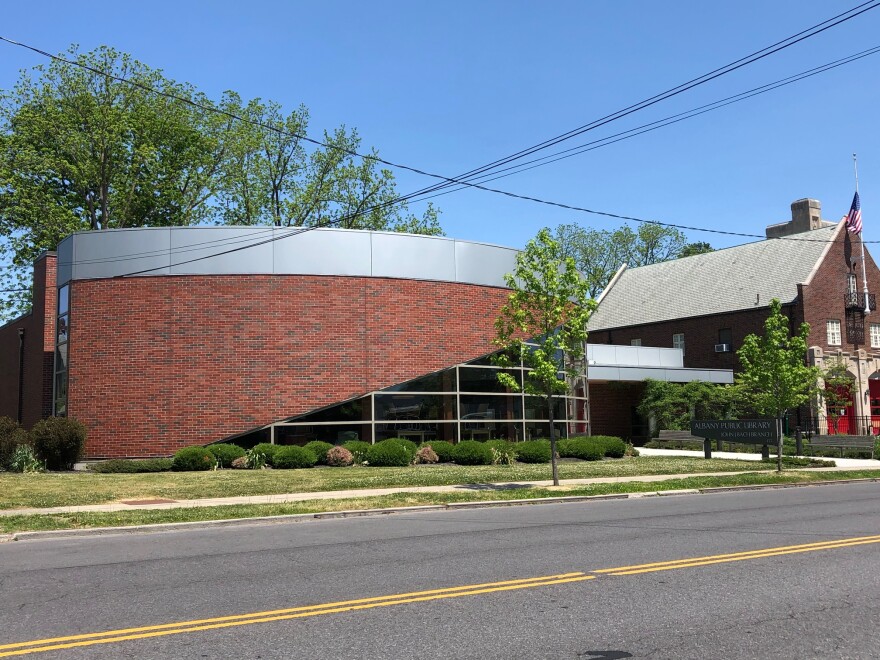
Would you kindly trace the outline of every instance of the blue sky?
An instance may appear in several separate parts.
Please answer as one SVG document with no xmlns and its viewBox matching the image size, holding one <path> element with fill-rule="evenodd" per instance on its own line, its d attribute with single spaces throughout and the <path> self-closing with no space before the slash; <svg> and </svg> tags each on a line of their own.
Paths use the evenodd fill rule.
<svg viewBox="0 0 880 660">
<path fill-rule="evenodd" d="M 586 123 L 753 52 L 858 4 L 857 0 L 740 0 L 736 2 L 617 0 L 530 2 L 520 0 L 436 3 L 332 1 L 301 3 L 262 0 L 198 2 L 32 2 L 4 6 L 2 35 L 56 53 L 77 42 L 86 51 L 104 43 L 131 54 L 174 79 L 189 82 L 216 99 L 227 88 L 245 96 L 275 99 L 291 110 L 302 102 L 311 110 L 311 136 L 344 123 L 359 130 L 366 146 L 374 146 L 389 160 L 452 176 Z M 788 220 L 791 201 L 808 196 L 821 200 L 825 219 L 837 220 L 848 211 L 854 187 L 851 154 L 858 151 L 865 240 L 880 240 L 880 134 L 878 130 L 880 53 L 813 78 L 682 123 L 489 184 L 505 190 L 605 211 L 686 225 L 763 235 L 765 225 Z M 880 8 L 772 56 L 566 144 L 570 146 L 692 108 L 880 44 Z M 542 227 L 571 222 L 605 230 L 619 226 L 616 221 L 515 200 L 475 189 L 436 198 L 446 235 L 520 247 Z M 11 88 L 20 70 L 44 61 L 36 54 L 0 42 L 0 88 Z M 687 232 L 689 239 L 723 247 L 749 240 L 700 232 Z M 408 193 L 433 181 L 399 170 L 399 191 Z"/>
</svg>

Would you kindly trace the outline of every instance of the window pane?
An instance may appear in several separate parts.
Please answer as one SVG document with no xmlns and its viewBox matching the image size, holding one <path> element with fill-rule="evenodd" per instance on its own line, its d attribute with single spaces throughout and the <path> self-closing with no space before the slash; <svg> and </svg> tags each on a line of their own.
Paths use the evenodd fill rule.
<svg viewBox="0 0 880 660">
<path fill-rule="evenodd" d="M 383 392 L 455 392 L 455 369 L 449 369 L 444 371 L 428 375 L 385 388 Z"/>
<path fill-rule="evenodd" d="M 460 382 L 459 391 L 464 392 L 496 392 L 503 393 L 508 391 L 498 380 L 498 375 L 502 370 L 491 369 L 483 368 L 475 368 L 461 367 L 459 371 L 459 376 Z M 503 371 L 513 376 L 521 388 L 522 385 L 522 371 L 518 369 L 503 370 Z"/>
<path fill-rule="evenodd" d="M 292 418 L 298 422 L 329 422 L 338 421 L 342 422 L 351 421 L 357 421 L 369 419 L 370 411 L 370 401 L 368 397 L 350 401 L 321 410 L 309 414 L 301 417 Z"/>
<path fill-rule="evenodd" d="M 448 423 L 419 423 L 415 424 L 399 423 L 385 423 L 377 426 L 376 437 L 377 442 L 387 438 L 396 437 L 403 437 L 417 443 L 441 440 L 455 443 L 457 439 L 457 423 L 452 422 Z"/>
<path fill-rule="evenodd" d="M 417 420 L 434 420 L 455 419 L 456 411 L 455 404 L 457 398 L 453 395 L 434 395 L 376 394 L 375 398 L 376 406 L 375 417 L 377 421 L 383 420 L 392 421 Z"/>
<path fill-rule="evenodd" d="M 545 420 L 549 419 L 547 402 L 545 398 L 534 396 L 527 396 L 525 399 L 525 419 L 541 420 Z M 554 405 L 554 420 L 562 420 L 566 419 L 565 411 L 566 405 L 564 397 L 554 397 L 553 401 Z"/>
<path fill-rule="evenodd" d="M 336 445 L 352 440 L 361 440 L 370 441 L 370 424 L 335 424 L 331 425 L 305 425 L 288 427 L 279 425 L 275 430 L 275 443 L 282 445 L 304 445 L 311 441 L 316 440 L 327 442 Z"/>
<path fill-rule="evenodd" d="M 460 395 L 462 421 L 469 420 L 492 419 L 522 419 L 522 395 Z"/>
<path fill-rule="evenodd" d="M 641 346 L 643 341 L 639 338 L 635 339 L 632 339 L 630 343 L 631 346 Z"/>
<path fill-rule="evenodd" d="M 870 344 L 872 348 L 880 348 L 880 324 L 872 323 L 870 326 Z"/>
<path fill-rule="evenodd" d="M 57 345 L 55 356 L 55 371 L 58 372 L 67 370 L 67 363 L 68 343 Z"/>
<path fill-rule="evenodd" d="M 59 317 L 57 324 L 57 343 L 67 341 L 69 332 L 69 317 L 66 315 Z"/>
<path fill-rule="evenodd" d="M 60 316 L 68 313 L 69 309 L 69 286 L 65 285 L 59 289 L 58 310 L 58 316 Z"/>
<path fill-rule="evenodd" d="M 723 344 L 732 345 L 732 332 L 730 328 L 726 328 L 718 330 L 718 343 Z"/>
<path fill-rule="evenodd" d="M 839 320 L 827 320 L 827 340 L 829 345 L 841 345 L 841 328 Z"/>
<path fill-rule="evenodd" d="M 525 422 L 525 426 L 526 440 L 541 439 L 549 439 L 549 429 L 550 427 L 548 423 Z M 556 435 L 557 439 L 565 437 L 565 424 L 554 424 L 556 431 Z"/>
<path fill-rule="evenodd" d="M 512 441 L 517 441 L 521 439 L 522 431 L 522 423 L 511 421 L 498 420 L 486 422 L 462 422 L 461 427 L 461 440 L 476 440 L 483 441 L 497 439 L 504 439 Z"/>
</svg>

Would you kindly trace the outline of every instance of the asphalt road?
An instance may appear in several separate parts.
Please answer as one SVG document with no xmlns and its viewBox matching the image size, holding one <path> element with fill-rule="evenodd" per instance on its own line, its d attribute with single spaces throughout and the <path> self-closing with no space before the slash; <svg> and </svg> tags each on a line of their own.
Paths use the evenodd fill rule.
<svg viewBox="0 0 880 660">
<path fill-rule="evenodd" d="M 88 658 L 880 658 L 880 487 L 867 484 L 599 502 L 469 510 L 163 533 L 24 541 L 0 545 L 0 657 Z"/>
</svg>

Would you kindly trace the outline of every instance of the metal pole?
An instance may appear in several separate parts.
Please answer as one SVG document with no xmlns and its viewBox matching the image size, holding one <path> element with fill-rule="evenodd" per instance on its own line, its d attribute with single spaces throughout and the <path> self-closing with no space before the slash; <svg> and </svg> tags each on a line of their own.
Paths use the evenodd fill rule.
<svg viewBox="0 0 880 660">
<path fill-rule="evenodd" d="M 870 313 L 869 294 L 868 289 L 866 273 L 865 253 L 864 242 L 861 230 L 859 234 L 861 249 L 861 256 L 863 280 L 864 312 L 866 315 Z M 856 195 L 859 191 L 859 186 L 857 164 L 857 157 L 856 153 L 853 153 L 854 171 L 855 179 Z"/>
</svg>

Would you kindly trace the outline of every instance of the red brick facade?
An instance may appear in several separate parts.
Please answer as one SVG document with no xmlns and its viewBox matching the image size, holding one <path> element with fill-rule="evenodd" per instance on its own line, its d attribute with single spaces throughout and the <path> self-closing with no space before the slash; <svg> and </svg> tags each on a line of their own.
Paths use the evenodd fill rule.
<svg viewBox="0 0 880 660">
<path fill-rule="evenodd" d="M 0 327 L 0 407 L 0 415 L 18 420 L 19 400 L 20 393 L 22 404 L 22 424 L 28 429 L 38 420 L 51 415 L 52 384 L 54 353 L 54 319 L 56 303 L 56 254 L 47 252 L 34 263 L 34 293 L 31 313 L 10 322 Z M 19 330 L 23 330 L 24 370 L 20 372 L 20 339 Z"/>
<path fill-rule="evenodd" d="M 810 324 L 809 346 L 818 346 L 826 352 L 851 352 L 861 349 L 880 355 L 880 348 L 870 348 L 870 323 L 880 323 L 880 315 L 872 314 L 865 317 L 856 310 L 847 310 L 844 302 L 847 289 L 847 275 L 852 272 L 856 275 L 858 293 L 863 291 L 860 248 L 857 240 L 842 230 L 807 284 L 797 284 L 797 299 L 791 304 L 784 304 L 783 311 L 790 318 L 793 332 L 805 321 Z M 673 334 L 685 334 L 684 366 L 696 368 L 718 368 L 739 370 L 740 365 L 736 353 L 747 334 L 763 334 L 763 325 L 769 312 L 767 305 L 769 301 L 763 300 L 752 309 L 707 316 L 698 316 L 667 321 L 591 332 L 589 342 L 601 344 L 629 344 L 636 338 L 645 346 L 673 347 Z M 866 268 L 869 292 L 880 293 L 880 271 L 866 250 Z M 825 322 L 830 319 L 841 321 L 842 345 L 829 346 Z M 732 339 L 731 352 L 715 353 L 715 345 L 721 343 L 721 330 L 729 330 Z M 854 341 L 856 333 L 859 324 L 863 325 L 863 340 Z M 857 262 L 853 270 L 853 258 Z"/>
<path fill-rule="evenodd" d="M 89 430 L 87 457 L 168 455 L 182 446 L 208 442 L 425 374 L 492 351 L 493 321 L 509 292 L 501 288 L 443 282 L 357 277 L 232 275 L 228 276 L 176 276 L 72 281 L 70 307 L 70 376 L 69 415 L 85 423 Z"/>
</svg>

